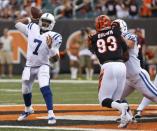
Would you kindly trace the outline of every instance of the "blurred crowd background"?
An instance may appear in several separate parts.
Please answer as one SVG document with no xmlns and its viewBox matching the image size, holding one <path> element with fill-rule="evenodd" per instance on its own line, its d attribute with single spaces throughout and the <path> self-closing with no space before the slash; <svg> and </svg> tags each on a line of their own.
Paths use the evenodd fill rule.
<svg viewBox="0 0 157 131">
<path fill-rule="evenodd" d="M 104 13 L 110 16 L 111 17 L 113 17 L 126 18 L 124 17 L 136 19 L 140 17 L 157 17 L 157 0 L 0 0 L 0 18 L 3 19 L 14 19 L 25 16 L 29 16 L 30 14 L 30 9 L 33 5 L 41 9 L 45 12 L 50 12 L 54 14 L 57 20 L 58 19 L 79 19 L 81 18 L 86 19 L 90 19 L 94 18 L 99 15 Z"/>
</svg>

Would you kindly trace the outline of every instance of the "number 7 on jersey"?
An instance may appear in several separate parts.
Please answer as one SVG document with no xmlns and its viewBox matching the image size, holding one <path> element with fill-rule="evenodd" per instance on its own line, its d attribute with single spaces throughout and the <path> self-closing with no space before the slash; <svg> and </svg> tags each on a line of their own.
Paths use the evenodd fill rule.
<svg viewBox="0 0 157 131">
<path fill-rule="evenodd" d="M 34 55 L 38 55 L 38 51 L 40 46 L 42 42 L 41 40 L 35 39 L 34 38 L 34 43 L 37 43 L 37 45 L 34 51 L 33 52 Z"/>
</svg>

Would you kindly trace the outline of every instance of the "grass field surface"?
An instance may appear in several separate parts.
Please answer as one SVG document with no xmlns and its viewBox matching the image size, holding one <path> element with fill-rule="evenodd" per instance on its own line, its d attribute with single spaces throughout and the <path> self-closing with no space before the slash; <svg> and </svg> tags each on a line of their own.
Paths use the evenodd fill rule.
<svg viewBox="0 0 157 131">
<path fill-rule="evenodd" d="M 52 80 L 51 83 L 51 89 L 53 93 L 53 98 L 54 104 L 98 104 L 98 96 L 97 98 L 98 92 L 98 81 L 96 80 L 91 81 L 81 80 L 82 81 L 77 80 L 73 81 L 69 80 Z M 13 79 L 9 81 L 4 79 L 0 80 L 0 105 L 10 105 L 23 104 L 23 101 L 21 93 L 21 83 L 19 78 L 19 80 L 17 79 Z M 40 91 L 38 83 L 34 83 L 32 92 L 33 96 L 32 103 L 35 104 L 45 104 L 44 100 Z M 127 98 L 130 104 L 134 104 L 139 103 L 142 98 L 142 96 L 136 91 Z M 40 130 L 42 131 L 42 129 L 25 129 L 19 128 L 21 129 L 15 128 L 0 128 L 0 131 L 35 131 Z M 55 129 L 52 130 L 55 131 Z"/>
<path fill-rule="evenodd" d="M 68 83 L 65 80 L 65 84 L 64 81 L 60 83 L 55 81 L 53 82 L 51 82 L 51 87 L 53 94 L 54 104 L 97 104 L 98 102 L 97 98 L 98 90 L 98 85 L 96 80 L 93 84 L 93 82 L 88 82 L 88 83 L 85 81 L 81 83 L 78 81 L 72 81 Z M 23 101 L 21 93 L 21 83 L 19 82 L 7 82 L 3 83 L 0 83 L 0 104 L 23 104 Z M 37 82 L 33 86 L 33 103 L 38 104 L 43 104 L 44 102 Z M 128 99 L 129 103 L 133 104 L 138 103 L 141 99 L 141 95 L 136 91 L 128 97 Z"/>
</svg>

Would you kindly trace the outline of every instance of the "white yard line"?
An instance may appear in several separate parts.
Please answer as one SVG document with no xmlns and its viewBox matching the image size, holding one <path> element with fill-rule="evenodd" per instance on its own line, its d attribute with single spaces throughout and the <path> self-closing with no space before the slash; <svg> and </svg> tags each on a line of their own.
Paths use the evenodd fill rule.
<svg viewBox="0 0 157 131">
<path fill-rule="evenodd" d="M 50 80 L 51 83 L 69 83 L 73 84 L 74 82 L 74 84 L 81 83 L 79 84 L 83 83 L 82 84 L 86 83 L 93 84 L 97 84 L 98 82 L 98 80 Z M 19 83 L 22 81 L 19 79 L 0 79 L 0 83 Z M 34 81 L 37 82 L 37 81 L 38 80 Z"/>
<path fill-rule="evenodd" d="M 13 89 L 0 89 L 0 91 L 5 92 L 21 92 L 21 90 Z"/>
</svg>

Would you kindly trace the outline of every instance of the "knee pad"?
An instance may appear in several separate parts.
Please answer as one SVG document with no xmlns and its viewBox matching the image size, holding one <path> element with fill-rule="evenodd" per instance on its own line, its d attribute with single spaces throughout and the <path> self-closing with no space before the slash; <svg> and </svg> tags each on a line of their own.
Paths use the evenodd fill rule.
<svg viewBox="0 0 157 131">
<path fill-rule="evenodd" d="M 104 99 L 102 102 L 102 106 L 105 107 L 111 108 L 111 103 L 114 101 L 112 99 L 108 98 Z"/>
</svg>

